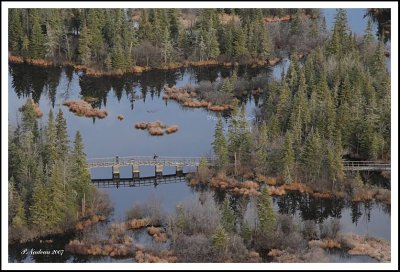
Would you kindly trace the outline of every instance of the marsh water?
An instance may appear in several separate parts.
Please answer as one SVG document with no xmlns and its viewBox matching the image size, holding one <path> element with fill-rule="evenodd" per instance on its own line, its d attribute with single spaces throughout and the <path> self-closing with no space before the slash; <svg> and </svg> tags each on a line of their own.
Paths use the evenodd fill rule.
<svg viewBox="0 0 400 272">
<path fill-rule="evenodd" d="M 9 64 L 8 85 L 8 120 L 14 126 L 20 114 L 18 110 L 25 102 L 28 97 L 33 97 L 45 115 L 38 121 L 45 126 L 50 108 L 56 113 L 61 108 L 67 121 L 69 138 L 72 139 L 76 131 L 80 131 L 84 140 L 85 150 L 88 158 L 96 158 L 120 156 L 152 156 L 155 152 L 160 156 L 206 156 L 211 154 L 211 144 L 216 123 L 216 113 L 201 109 L 186 108 L 173 101 L 162 100 L 164 84 L 180 86 L 197 83 L 202 80 L 214 81 L 229 76 L 231 68 L 212 67 L 202 68 L 184 68 L 171 71 L 152 71 L 137 75 L 128 75 L 116 78 L 112 77 L 91 78 L 70 68 L 44 68 L 21 64 Z M 378 203 L 353 203 L 338 199 L 330 200 L 318 199 L 305 195 L 291 193 L 273 200 L 275 209 L 279 214 L 291 214 L 299 224 L 304 220 L 313 220 L 318 223 L 335 218 L 339 218 L 343 232 L 351 232 L 390 240 L 391 226 L 390 206 Z M 162 204 L 165 212 L 172 213 L 178 203 L 194 201 L 198 201 L 202 193 L 191 188 L 184 182 L 154 186 L 101 188 L 109 195 L 114 206 L 114 210 L 111 221 L 123 221 L 126 211 L 136 202 L 140 203 L 150 198 L 157 198 Z M 15 262 L 131 262 L 132 258 L 122 258 L 79 256 L 66 252 L 62 255 L 39 255 L 21 254 L 24 248 L 47 249 L 63 249 L 74 234 L 67 234 L 48 238 L 53 240 L 52 244 L 43 244 L 38 241 L 9 247 L 9 261 Z M 67 100 L 77 100 L 87 95 L 97 99 L 94 105 L 109 112 L 105 119 L 95 119 L 76 116 L 61 104 Z M 289 61 L 285 59 L 274 67 L 251 68 L 243 66 L 238 68 L 238 76 L 250 78 L 258 76 L 268 79 L 278 78 L 282 70 L 287 68 Z M 168 125 L 178 124 L 180 130 L 173 134 L 160 137 L 152 137 L 145 131 L 135 129 L 134 124 L 141 121 L 154 121 L 159 120 Z M 349 10 L 348 14 L 350 27 L 358 33 L 365 29 L 367 19 L 361 19 L 366 10 Z M 364 256 L 356 257 L 338 253 L 330 254 L 332 262 L 374 262 L 374 259 Z M 245 105 L 247 117 L 252 120 L 260 98 L 249 95 L 240 102 Z M 93 178 L 111 178 L 111 169 L 96 169 L 91 172 Z M 327 17 L 328 30 L 331 27 L 335 10 L 325 9 L 322 13 Z M 135 241 L 149 242 L 146 232 L 134 232 Z M 131 177 L 130 168 L 121 169 L 121 177 Z M 142 170 L 142 175 L 150 175 L 154 170 L 149 167 Z M 216 201 L 221 201 L 222 195 L 211 191 Z M 125 116 L 123 121 L 116 120 L 119 114 Z M 229 114 L 224 114 L 225 125 L 229 118 Z M 164 173 L 172 173 L 173 169 L 166 168 Z"/>
</svg>

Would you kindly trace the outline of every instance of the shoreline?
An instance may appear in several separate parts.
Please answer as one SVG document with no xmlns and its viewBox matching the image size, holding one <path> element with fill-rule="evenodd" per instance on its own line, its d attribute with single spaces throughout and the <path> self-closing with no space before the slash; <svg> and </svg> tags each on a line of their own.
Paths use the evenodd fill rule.
<svg viewBox="0 0 400 272">
<path fill-rule="evenodd" d="M 11 63 L 21 64 L 24 63 L 40 67 L 71 67 L 76 70 L 84 72 L 86 76 L 92 77 L 113 76 L 123 76 L 127 74 L 142 74 L 143 72 L 154 71 L 166 71 L 190 67 L 211 67 L 215 66 L 228 67 L 236 67 L 246 65 L 253 67 L 274 66 L 281 62 L 283 58 L 276 57 L 271 59 L 261 60 L 263 59 L 251 59 L 243 63 L 239 63 L 235 61 L 226 62 L 217 60 L 197 61 L 190 61 L 186 60 L 179 63 L 172 63 L 156 67 L 133 66 L 128 70 L 119 69 L 110 71 L 105 71 L 92 68 L 85 65 L 75 63 L 66 61 L 59 64 L 56 64 L 51 61 L 40 59 L 34 59 L 24 58 L 20 56 L 13 55 L 9 55 L 7 60 Z"/>
</svg>

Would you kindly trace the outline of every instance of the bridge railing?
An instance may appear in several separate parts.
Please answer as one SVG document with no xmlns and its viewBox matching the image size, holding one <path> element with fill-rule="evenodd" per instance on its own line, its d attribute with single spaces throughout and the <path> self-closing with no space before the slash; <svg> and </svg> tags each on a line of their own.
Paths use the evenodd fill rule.
<svg viewBox="0 0 400 272">
<path fill-rule="evenodd" d="M 129 157 L 118 157 L 96 158 L 92 158 L 87 160 L 88 166 L 91 167 L 109 166 L 115 164 L 125 165 L 142 164 L 162 164 L 166 165 L 171 164 L 184 164 L 182 165 L 189 164 L 187 165 L 199 164 L 203 157 L 169 157 L 159 156 L 155 158 L 152 156 L 131 156 Z M 216 158 L 205 158 L 208 163 L 212 163 Z"/>
<path fill-rule="evenodd" d="M 391 164 L 387 162 L 377 161 L 343 161 L 343 165 L 344 167 L 353 168 L 362 168 L 362 167 L 366 168 L 385 169 L 390 169 L 391 165 Z"/>
</svg>

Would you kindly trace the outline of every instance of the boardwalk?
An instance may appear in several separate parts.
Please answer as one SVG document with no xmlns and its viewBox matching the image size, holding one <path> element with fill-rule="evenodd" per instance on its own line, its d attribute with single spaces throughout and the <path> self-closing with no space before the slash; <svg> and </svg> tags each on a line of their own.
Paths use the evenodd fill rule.
<svg viewBox="0 0 400 272">
<path fill-rule="evenodd" d="M 155 159 L 151 156 L 135 156 L 131 157 L 116 157 L 102 158 L 88 159 L 88 168 L 100 168 L 104 167 L 108 168 L 113 166 L 117 164 L 121 167 L 124 166 L 153 166 L 157 165 L 170 166 L 198 166 L 202 158 L 200 157 L 159 157 Z M 212 163 L 214 159 L 206 158 L 207 163 Z"/>
<path fill-rule="evenodd" d="M 119 157 L 97 158 L 88 160 L 88 168 L 110 168 L 116 165 L 121 166 L 154 166 L 158 165 L 167 166 L 179 167 L 188 166 L 198 166 L 202 158 L 200 157 L 159 157 L 155 159 L 151 156 L 135 156 L 131 157 Z M 368 161 L 351 161 L 343 160 L 344 171 L 390 171 L 391 166 L 390 162 Z M 209 164 L 213 163 L 215 159 L 213 158 L 204 158 L 207 162 Z"/>
<path fill-rule="evenodd" d="M 345 171 L 391 171 L 391 165 L 389 161 L 389 163 L 376 161 L 343 161 L 344 172 Z"/>
</svg>

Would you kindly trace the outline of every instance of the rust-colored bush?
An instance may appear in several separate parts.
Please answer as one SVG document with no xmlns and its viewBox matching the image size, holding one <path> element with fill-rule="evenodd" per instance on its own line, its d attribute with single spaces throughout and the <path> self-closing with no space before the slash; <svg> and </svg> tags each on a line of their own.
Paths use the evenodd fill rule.
<svg viewBox="0 0 400 272">
<path fill-rule="evenodd" d="M 313 193 L 313 189 L 307 185 L 304 184 L 299 182 L 292 182 L 294 183 L 286 184 L 282 185 L 282 186 L 285 190 L 296 191 L 300 192 L 301 193 Z"/>
<path fill-rule="evenodd" d="M 117 119 L 121 121 L 124 120 L 124 116 L 123 115 L 119 115 L 118 114 Z"/>
<path fill-rule="evenodd" d="M 167 126 L 160 121 L 155 121 L 153 122 L 140 122 L 135 124 L 135 128 L 138 129 L 147 129 L 149 134 L 153 136 L 161 136 L 165 134 L 163 133 L 171 134 L 176 132 L 177 130 L 178 132 L 178 127 L 177 125 L 173 125 L 167 128 Z"/>
<path fill-rule="evenodd" d="M 68 107 L 70 111 L 75 113 L 75 115 L 79 116 L 92 117 L 96 117 L 100 119 L 104 118 L 108 115 L 107 111 L 96 109 L 93 108 L 90 103 L 87 102 L 83 100 L 79 100 L 77 101 L 64 101 L 63 105 Z"/>
<path fill-rule="evenodd" d="M 163 251 L 159 253 L 149 253 L 141 250 L 137 250 L 135 256 L 135 260 L 139 263 L 173 263 L 177 261 L 177 259 L 173 254 L 171 251 Z"/>
<path fill-rule="evenodd" d="M 20 56 L 9 55 L 8 59 L 10 61 L 8 62 L 15 63 L 23 63 L 24 61 L 22 57 Z"/>
</svg>

